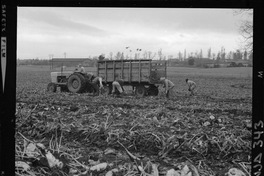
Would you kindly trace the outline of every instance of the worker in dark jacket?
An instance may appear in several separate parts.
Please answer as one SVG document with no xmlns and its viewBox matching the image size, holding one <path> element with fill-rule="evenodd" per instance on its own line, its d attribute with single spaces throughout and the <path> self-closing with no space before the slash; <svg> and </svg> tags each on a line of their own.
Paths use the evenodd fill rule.
<svg viewBox="0 0 264 176">
<path fill-rule="evenodd" d="M 92 87 L 93 85 L 94 91 L 94 95 L 98 96 L 99 94 L 99 90 L 103 88 L 103 86 L 102 81 L 103 81 L 102 77 L 97 76 L 97 77 L 94 76 L 90 79 L 92 79 L 91 82 Z"/>
<path fill-rule="evenodd" d="M 116 80 L 112 83 L 112 94 L 117 94 L 117 95 L 125 93 L 124 92 L 124 87 L 123 89 L 124 81 L 123 79 L 118 79 Z"/>
<path fill-rule="evenodd" d="M 187 79 L 185 80 L 188 86 L 188 91 L 192 92 L 191 93 L 191 95 L 194 95 L 194 91 L 196 87 L 196 83 L 194 81 Z"/>
</svg>

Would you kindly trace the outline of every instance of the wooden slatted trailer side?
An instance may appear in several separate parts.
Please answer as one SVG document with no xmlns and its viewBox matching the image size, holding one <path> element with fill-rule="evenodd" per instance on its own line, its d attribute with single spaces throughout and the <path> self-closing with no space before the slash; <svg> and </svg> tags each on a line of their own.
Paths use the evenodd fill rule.
<svg viewBox="0 0 264 176">
<path fill-rule="evenodd" d="M 113 81 L 117 79 L 124 79 L 124 85 L 136 87 L 136 94 L 141 97 L 147 94 L 150 95 L 154 95 L 158 94 L 158 87 L 154 84 L 159 84 L 159 77 L 166 77 L 166 61 L 141 60 L 104 60 L 102 61 L 98 61 L 97 66 L 97 75 L 103 78 L 110 90 L 111 90 L 111 86 Z"/>
</svg>

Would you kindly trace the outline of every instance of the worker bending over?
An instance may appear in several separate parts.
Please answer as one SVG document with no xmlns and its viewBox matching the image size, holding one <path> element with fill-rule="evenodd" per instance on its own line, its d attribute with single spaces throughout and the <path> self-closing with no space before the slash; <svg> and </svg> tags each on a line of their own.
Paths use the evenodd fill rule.
<svg viewBox="0 0 264 176">
<path fill-rule="evenodd" d="M 173 92 L 174 85 L 173 82 L 168 79 L 164 78 L 166 77 L 162 77 L 161 76 L 160 81 L 163 85 L 163 86 L 165 89 L 166 97 L 169 98 L 170 91 L 171 92 Z"/>
<path fill-rule="evenodd" d="M 93 76 L 92 79 L 91 83 L 94 89 L 94 95 L 98 96 L 99 94 L 100 89 L 104 88 L 103 87 L 102 81 L 103 81 L 102 77 L 96 76 L 98 77 Z"/>
<path fill-rule="evenodd" d="M 119 95 L 124 93 L 124 87 L 123 89 L 124 81 L 123 79 L 119 79 L 115 80 L 112 84 L 112 94 L 114 94 Z"/>
<path fill-rule="evenodd" d="M 188 86 L 188 91 L 192 92 L 191 93 L 191 95 L 194 95 L 194 91 L 196 87 L 196 83 L 194 81 L 187 79 L 186 78 L 186 82 Z"/>
</svg>

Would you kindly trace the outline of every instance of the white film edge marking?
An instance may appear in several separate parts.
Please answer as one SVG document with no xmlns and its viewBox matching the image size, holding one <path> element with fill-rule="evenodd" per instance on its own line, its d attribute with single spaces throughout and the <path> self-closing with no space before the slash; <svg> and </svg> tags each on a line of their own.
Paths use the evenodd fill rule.
<svg viewBox="0 0 264 176">
<path fill-rule="evenodd" d="M 7 42 L 6 37 L 1 37 L 1 65 L 2 69 L 1 67 L 2 73 L 2 77 L 3 93 L 4 93 L 5 80 L 6 70 L 6 44 Z"/>
</svg>

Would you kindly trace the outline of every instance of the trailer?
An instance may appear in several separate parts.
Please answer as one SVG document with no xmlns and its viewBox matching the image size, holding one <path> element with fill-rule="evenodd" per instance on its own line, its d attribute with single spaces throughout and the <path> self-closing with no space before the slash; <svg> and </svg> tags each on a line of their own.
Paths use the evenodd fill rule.
<svg viewBox="0 0 264 176">
<path fill-rule="evenodd" d="M 97 62 L 97 75 L 103 78 L 105 83 L 107 92 L 110 94 L 112 89 L 112 82 L 118 79 L 124 80 L 124 86 L 132 86 L 133 91 L 135 87 L 135 93 L 138 97 L 142 97 L 146 95 L 158 95 L 159 91 L 157 85 L 160 84 L 160 77 L 167 77 L 167 62 L 163 60 L 155 60 L 145 59 L 143 60 L 105 60 Z"/>
</svg>

